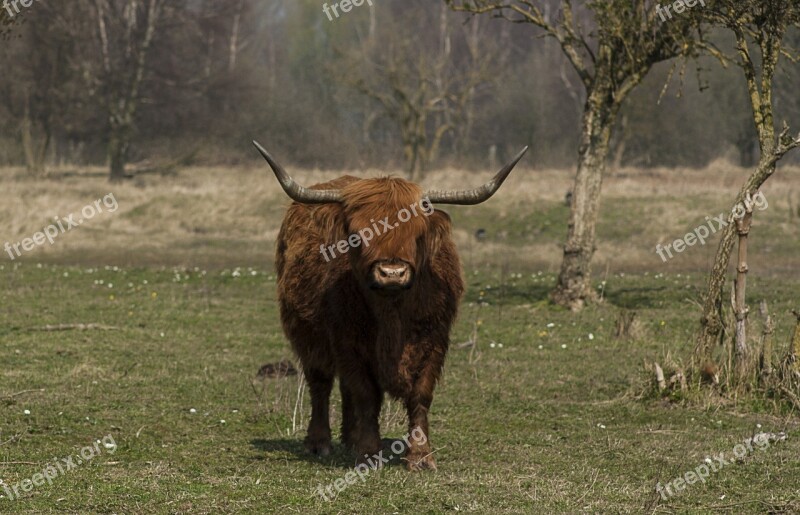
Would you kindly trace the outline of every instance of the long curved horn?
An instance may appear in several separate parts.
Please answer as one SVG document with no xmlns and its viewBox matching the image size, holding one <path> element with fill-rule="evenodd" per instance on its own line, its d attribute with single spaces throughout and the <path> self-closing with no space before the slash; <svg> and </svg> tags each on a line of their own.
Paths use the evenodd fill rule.
<svg viewBox="0 0 800 515">
<path fill-rule="evenodd" d="M 258 142 L 252 141 L 257 149 L 269 164 L 280 184 L 289 197 L 297 202 L 309 204 L 317 204 L 338 202 L 342 201 L 341 193 L 337 190 L 319 190 L 309 189 L 299 185 L 289 175 L 272 157 Z"/>
<path fill-rule="evenodd" d="M 489 199 L 500 187 L 514 168 L 526 153 L 529 147 L 527 145 L 518 155 L 501 170 L 496 174 L 494 178 L 482 186 L 478 188 L 470 190 L 447 190 L 443 191 L 439 190 L 431 190 L 427 192 L 423 198 L 427 198 L 432 204 L 474 205 L 479 204 Z"/>
</svg>

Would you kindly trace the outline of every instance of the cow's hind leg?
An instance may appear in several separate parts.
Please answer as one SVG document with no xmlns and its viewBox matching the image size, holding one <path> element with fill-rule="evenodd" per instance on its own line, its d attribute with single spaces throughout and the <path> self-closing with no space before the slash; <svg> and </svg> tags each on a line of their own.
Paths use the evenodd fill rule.
<svg viewBox="0 0 800 515">
<path fill-rule="evenodd" d="M 329 401 L 334 379 L 333 376 L 317 369 L 309 368 L 304 370 L 305 376 L 309 386 L 312 406 L 312 414 L 304 444 L 308 451 L 319 456 L 327 456 L 331 451 L 331 433 L 329 413 Z"/>
</svg>

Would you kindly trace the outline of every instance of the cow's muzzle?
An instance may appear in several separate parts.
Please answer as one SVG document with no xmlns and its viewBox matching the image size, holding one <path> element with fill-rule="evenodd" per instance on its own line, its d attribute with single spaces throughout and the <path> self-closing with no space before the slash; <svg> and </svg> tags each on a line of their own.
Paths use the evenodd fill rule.
<svg viewBox="0 0 800 515">
<path fill-rule="evenodd" d="M 370 274 L 370 287 L 374 290 L 389 292 L 404 290 L 411 287 L 413 279 L 413 272 L 411 267 L 408 263 L 393 261 L 381 261 L 373 264 Z"/>
</svg>

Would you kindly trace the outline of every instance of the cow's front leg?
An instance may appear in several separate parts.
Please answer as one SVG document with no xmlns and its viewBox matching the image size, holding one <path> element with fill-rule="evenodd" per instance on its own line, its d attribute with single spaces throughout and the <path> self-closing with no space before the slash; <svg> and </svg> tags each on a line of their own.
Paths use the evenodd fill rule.
<svg viewBox="0 0 800 515">
<path fill-rule="evenodd" d="M 333 376 L 317 369 L 305 368 L 304 373 L 310 389 L 312 405 L 312 414 L 304 444 L 308 451 L 319 456 L 328 456 L 331 451 L 331 434 L 329 414 L 329 400 L 334 380 Z"/>
<path fill-rule="evenodd" d="M 343 410 L 342 439 L 345 444 L 352 448 L 357 457 L 358 463 L 366 463 L 381 451 L 381 443 L 379 427 L 379 415 L 383 398 L 383 394 L 376 382 L 367 375 L 354 374 L 340 379 L 343 398 Z"/>
<path fill-rule="evenodd" d="M 405 458 L 407 462 L 406 465 L 409 471 L 436 470 L 436 464 L 432 452 L 428 419 L 428 415 L 433 399 L 433 391 L 443 363 L 439 360 L 434 359 L 429 362 L 413 385 L 411 394 L 405 400 L 409 423 L 409 434 L 407 438 L 408 449 Z"/>
</svg>

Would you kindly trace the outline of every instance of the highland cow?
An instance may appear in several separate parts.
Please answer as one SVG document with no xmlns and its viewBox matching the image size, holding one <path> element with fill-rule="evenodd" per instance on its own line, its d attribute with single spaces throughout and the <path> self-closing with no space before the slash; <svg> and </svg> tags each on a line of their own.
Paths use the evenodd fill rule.
<svg viewBox="0 0 800 515">
<path fill-rule="evenodd" d="M 435 469 L 428 423 L 434 388 L 440 378 L 449 344 L 449 336 L 464 289 L 459 259 L 451 234 L 451 219 L 446 213 L 432 207 L 437 204 L 475 205 L 490 199 L 528 149 L 524 149 L 488 183 L 474 190 L 424 192 L 418 185 L 399 178 L 358 179 L 349 175 L 307 188 L 298 185 L 264 148 L 254 142 L 290 198 L 294 200 L 284 218 L 277 241 L 276 263 L 280 312 L 283 329 L 301 362 L 311 395 L 312 413 L 305 442 L 307 450 L 323 457 L 331 452 L 329 400 L 335 378 L 339 379 L 342 402 L 341 441 L 355 452 L 359 462 L 381 450 L 379 415 L 385 393 L 404 402 L 408 417 L 409 433 L 426 435 L 410 441 L 405 458 L 409 470 Z M 420 206 L 417 216 L 407 216 L 411 206 Z M 338 249 L 333 258 L 324 249 Z"/>
</svg>

